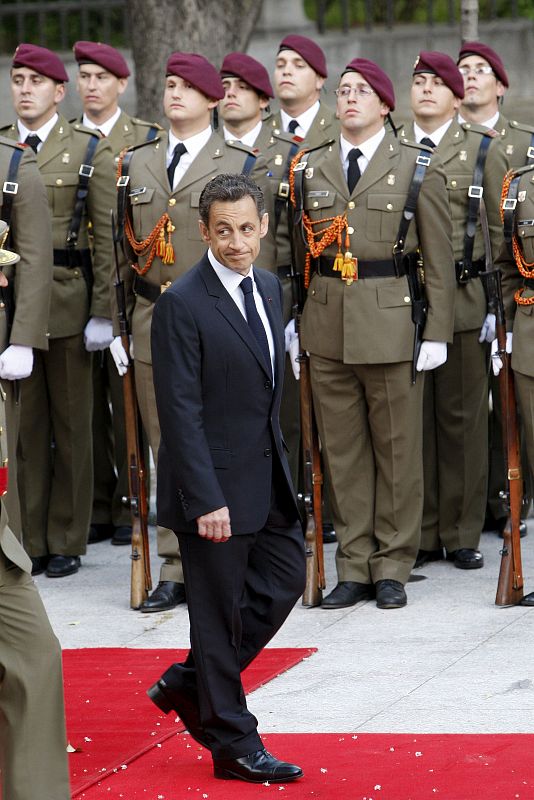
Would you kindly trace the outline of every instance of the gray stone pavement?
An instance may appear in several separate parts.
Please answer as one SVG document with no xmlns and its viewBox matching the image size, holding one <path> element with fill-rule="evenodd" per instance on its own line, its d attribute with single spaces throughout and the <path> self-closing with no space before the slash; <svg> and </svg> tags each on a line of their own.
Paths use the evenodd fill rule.
<svg viewBox="0 0 534 800">
<path fill-rule="evenodd" d="M 525 733 L 534 731 L 534 608 L 501 608 L 494 605 L 502 541 L 493 533 L 484 533 L 481 542 L 486 567 L 473 571 L 458 570 L 446 562 L 433 563 L 414 573 L 420 579 L 407 585 L 409 604 L 402 610 L 378 610 L 373 600 L 344 610 L 305 609 L 298 604 L 270 646 L 317 648 L 317 653 L 255 692 L 248 700 L 263 732 L 310 732 Z M 188 646 L 188 619 L 185 605 L 160 614 L 142 614 L 129 609 L 130 548 L 115 547 L 106 542 L 90 546 L 77 575 L 53 580 L 42 575 L 35 578 L 57 635 L 65 648 L 98 647 L 164 648 Z M 529 536 L 522 540 L 525 592 L 534 591 L 534 519 L 529 519 Z M 328 590 L 335 585 L 334 544 L 325 548 Z M 159 567 L 152 528 L 152 571 L 157 583 Z"/>
</svg>

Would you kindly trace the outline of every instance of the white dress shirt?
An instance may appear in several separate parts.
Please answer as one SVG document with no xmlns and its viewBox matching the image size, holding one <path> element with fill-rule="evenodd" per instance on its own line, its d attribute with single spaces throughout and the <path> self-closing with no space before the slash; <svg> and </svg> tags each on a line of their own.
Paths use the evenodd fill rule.
<svg viewBox="0 0 534 800">
<path fill-rule="evenodd" d="M 30 134 L 36 134 L 42 140 L 37 147 L 37 153 L 41 150 L 43 144 L 46 140 L 51 131 L 56 124 L 59 118 L 57 113 L 55 113 L 52 118 L 37 130 L 30 130 L 23 124 L 21 120 L 17 120 L 17 124 L 20 138 L 19 141 L 23 143 Z"/>
<path fill-rule="evenodd" d="M 217 260 L 210 249 L 208 249 L 208 257 L 209 261 L 224 287 L 238 308 L 245 320 L 247 319 L 246 315 L 245 306 L 244 295 L 240 285 L 244 277 L 251 276 L 253 285 L 253 297 L 257 310 L 266 332 L 271 359 L 272 374 L 274 378 L 275 358 L 274 339 L 262 298 L 258 290 L 254 277 L 254 269 L 251 265 L 249 273 L 245 276 L 225 266 Z"/>
<path fill-rule="evenodd" d="M 120 108 L 117 108 L 116 112 L 107 120 L 101 124 L 97 124 L 90 120 L 84 112 L 82 119 L 82 124 L 86 127 L 90 129 L 99 131 L 105 137 L 109 136 L 114 126 L 122 113 Z"/>
<path fill-rule="evenodd" d="M 289 123 L 294 119 L 297 121 L 298 125 L 293 134 L 303 138 L 305 138 L 319 110 L 320 104 L 318 99 L 314 104 L 299 116 L 293 117 L 288 114 L 284 110 L 280 109 L 282 124 L 284 132 L 289 132 Z"/>
<path fill-rule="evenodd" d="M 178 139 L 171 130 L 169 131 L 166 161 L 167 168 L 171 162 L 176 145 L 182 142 L 188 151 L 182 155 L 174 173 L 173 191 L 176 189 L 181 179 L 193 161 L 205 146 L 212 135 L 212 129 L 210 125 L 209 127 L 200 132 L 184 140 Z"/>
<path fill-rule="evenodd" d="M 497 113 L 487 120 L 478 124 L 489 129 L 495 129 L 500 114 L 499 110 Z M 458 121 L 460 124 L 468 122 L 458 113 Z"/>
<path fill-rule="evenodd" d="M 414 121 L 414 134 L 416 143 L 420 143 L 422 138 L 428 137 L 434 144 L 437 147 L 451 124 L 453 120 L 451 119 L 445 123 L 430 134 L 423 131 L 418 124 Z"/>
<path fill-rule="evenodd" d="M 349 161 L 348 157 L 349 153 L 352 149 L 358 149 L 362 152 L 357 161 L 362 176 L 369 163 L 379 146 L 385 135 L 385 128 L 381 128 L 377 133 L 358 146 L 349 142 L 340 134 L 340 150 L 342 167 L 347 178 Z"/>
<path fill-rule="evenodd" d="M 223 132 L 225 141 L 238 141 L 247 146 L 253 148 L 257 138 L 259 136 L 262 126 L 261 120 L 251 130 L 242 136 L 238 137 L 230 132 L 224 125 L 223 128 Z"/>
</svg>

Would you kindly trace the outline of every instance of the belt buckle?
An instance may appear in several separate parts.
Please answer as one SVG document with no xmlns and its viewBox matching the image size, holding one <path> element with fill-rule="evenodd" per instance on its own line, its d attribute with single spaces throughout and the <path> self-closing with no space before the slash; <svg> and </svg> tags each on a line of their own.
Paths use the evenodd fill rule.
<svg viewBox="0 0 534 800">
<path fill-rule="evenodd" d="M 130 176 L 128 175 L 121 175 L 118 179 L 116 183 L 117 188 L 121 188 L 127 186 L 130 180 Z"/>
<path fill-rule="evenodd" d="M 503 201 L 502 205 L 502 209 L 505 211 L 509 210 L 510 211 L 514 211 L 516 207 L 517 203 L 517 199 L 513 198 L 507 198 Z"/>
<path fill-rule="evenodd" d="M 470 269 L 465 265 L 463 261 L 459 262 L 458 261 L 459 267 L 457 274 L 457 282 L 461 285 L 466 285 L 471 278 Z"/>
<path fill-rule="evenodd" d="M 13 195 L 17 194 L 19 184 L 16 182 L 6 181 L 3 185 L 2 192 L 8 194 L 13 194 Z"/>
<path fill-rule="evenodd" d="M 483 188 L 482 186 L 474 185 L 470 185 L 468 191 L 468 196 L 471 198 L 481 199 L 483 195 Z"/>
<path fill-rule="evenodd" d="M 172 285 L 172 281 L 166 281 L 165 283 L 160 285 L 160 293 L 162 294 Z"/>
<path fill-rule="evenodd" d="M 290 191 L 289 183 L 284 181 L 279 182 L 278 193 L 278 197 L 285 199 L 289 198 L 289 189 Z"/>
</svg>

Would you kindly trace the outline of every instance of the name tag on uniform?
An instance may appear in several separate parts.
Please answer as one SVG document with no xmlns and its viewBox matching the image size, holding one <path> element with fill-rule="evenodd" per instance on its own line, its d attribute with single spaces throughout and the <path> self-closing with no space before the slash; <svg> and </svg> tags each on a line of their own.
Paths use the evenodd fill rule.
<svg viewBox="0 0 534 800">
<path fill-rule="evenodd" d="M 329 193 L 328 189 L 323 191 L 309 191 L 307 194 L 309 198 L 318 197 L 328 197 Z"/>
<path fill-rule="evenodd" d="M 517 224 L 518 224 L 518 227 L 530 227 L 534 226 L 534 219 L 529 219 L 525 220 L 519 220 Z"/>
<path fill-rule="evenodd" d="M 146 192 L 146 187 L 140 187 L 134 189 L 129 193 L 129 197 L 132 197 L 140 195 Z"/>
</svg>

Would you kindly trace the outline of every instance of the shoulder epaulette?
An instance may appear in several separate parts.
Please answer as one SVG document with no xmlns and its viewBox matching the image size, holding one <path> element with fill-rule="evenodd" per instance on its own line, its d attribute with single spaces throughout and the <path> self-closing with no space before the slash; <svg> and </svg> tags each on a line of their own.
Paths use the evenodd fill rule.
<svg viewBox="0 0 534 800">
<path fill-rule="evenodd" d="M 163 130 L 162 126 L 157 123 L 144 120 L 136 117 L 132 117 L 131 122 L 135 125 L 151 128 L 153 128 L 159 131 Z"/>
<path fill-rule="evenodd" d="M 314 152 L 321 150 L 326 147 L 331 147 L 337 140 L 333 138 L 325 140 L 319 144 L 312 147 L 308 146 L 304 140 L 302 143 L 302 149 L 300 150 L 298 155 L 304 153 L 307 155 Z"/>
<path fill-rule="evenodd" d="M 0 144 L 11 147 L 17 149 L 25 150 L 28 146 L 16 141 L 7 137 L 2 136 L 0 130 Z"/>
<path fill-rule="evenodd" d="M 462 122 L 461 126 L 464 130 L 488 136 L 492 138 L 496 138 L 500 136 L 499 132 L 493 129 L 474 123 L 466 122 Z"/>
<path fill-rule="evenodd" d="M 0 134 L 2 134 L 5 132 L 9 132 L 16 131 L 16 127 L 15 123 L 12 123 L 7 125 L 0 128 Z"/>
<path fill-rule="evenodd" d="M 152 139 L 143 141 L 137 144 L 131 146 L 127 148 L 125 148 L 124 152 L 132 152 L 137 150 L 159 142 L 161 138 L 157 137 Z"/>
<path fill-rule="evenodd" d="M 97 130 L 88 128 L 81 123 L 77 121 L 73 123 L 70 123 L 72 128 L 76 131 L 82 133 L 96 137 L 100 140 L 102 138 L 100 133 Z"/>
<path fill-rule="evenodd" d="M 259 151 L 244 144 L 238 140 L 231 139 L 229 140 L 225 140 L 225 144 L 231 147 L 242 151 L 250 155 L 252 155 L 256 158 L 259 154 Z"/>
<path fill-rule="evenodd" d="M 399 138 L 400 143 L 406 146 L 414 148 L 419 151 L 423 150 L 429 152 L 431 155 L 434 152 L 432 148 L 424 144 L 415 142 L 416 141 L 403 137 Z"/>
<path fill-rule="evenodd" d="M 529 125 L 525 123 L 514 120 L 509 120 L 508 123 L 510 127 L 515 129 L 534 134 L 534 126 Z"/>
</svg>

